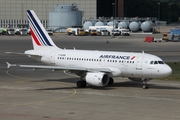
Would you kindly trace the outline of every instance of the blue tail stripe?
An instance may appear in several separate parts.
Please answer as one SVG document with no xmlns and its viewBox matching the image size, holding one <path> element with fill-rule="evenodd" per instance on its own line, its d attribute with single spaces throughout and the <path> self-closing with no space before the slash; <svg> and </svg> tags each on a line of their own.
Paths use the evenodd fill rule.
<svg viewBox="0 0 180 120">
<path fill-rule="evenodd" d="M 31 10 L 27 10 L 28 13 L 33 22 L 37 28 L 44 39 L 48 46 L 52 46 L 48 39 L 47 38 L 38 24 L 34 17 L 30 11 Z"/>
<path fill-rule="evenodd" d="M 33 28 L 33 27 L 36 33 L 37 37 L 40 38 L 41 43 L 43 43 L 44 45 L 46 45 L 46 46 L 49 45 L 49 46 L 52 46 L 50 43 L 49 44 L 47 43 L 48 40 L 46 42 L 45 39 L 42 38 L 43 36 L 41 36 L 41 33 L 39 33 L 40 31 L 38 31 L 38 27 L 39 25 L 38 24 L 37 25 L 35 25 L 35 20 L 34 17 L 33 17 L 32 16 L 30 17 L 29 15 L 28 17 L 31 23 Z M 41 31 L 43 31 L 40 29 Z M 42 32 L 44 34 L 44 33 Z M 34 21 L 33 20 L 34 20 Z M 37 22 L 36 23 L 37 23 Z M 38 25 L 38 26 L 37 25 Z M 40 28 L 40 27 L 39 28 Z"/>
<path fill-rule="evenodd" d="M 37 36 L 40 40 L 40 43 L 44 44 L 42 45 L 47 45 L 39 33 L 35 25 L 34 25 L 32 20 L 31 20 L 29 16 L 28 17 L 28 18 L 32 26 L 32 29 L 36 31 Z"/>
<path fill-rule="evenodd" d="M 36 35 L 39 39 L 39 42 L 44 45 L 47 45 L 38 31 L 36 27 L 33 23 L 33 22 L 28 15 L 29 20 L 31 24 L 32 28 L 36 34 Z"/>
</svg>

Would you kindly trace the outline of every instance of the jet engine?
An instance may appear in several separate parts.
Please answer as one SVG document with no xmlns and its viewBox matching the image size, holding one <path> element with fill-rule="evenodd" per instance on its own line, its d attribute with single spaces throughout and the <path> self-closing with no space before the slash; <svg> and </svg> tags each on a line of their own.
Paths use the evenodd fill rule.
<svg viewBox="0 0 180 120">
<path fill-rule="evenodd" d="M 86 82 L 91 85 L 96 86 L 106 86 L 109 82 L 109 76 L 105 73 L 101 72 L 93 73 L 94 72 L 90 73 L 91 72 L 87 73 L 87 75 L 85 77 Z"/>
</svg>

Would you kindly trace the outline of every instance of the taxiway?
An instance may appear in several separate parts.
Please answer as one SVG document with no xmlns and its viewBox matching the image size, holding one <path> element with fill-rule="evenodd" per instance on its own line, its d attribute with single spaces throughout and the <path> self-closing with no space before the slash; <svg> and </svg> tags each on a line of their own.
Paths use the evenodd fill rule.
<svg viewBox="0 0 180 120">
<path fill-rule="evenodd" d="M 149 120 L 179 120 L 180 116 L 179 112 L 180 106 L 180 82 L 164 80 L 165 81 L 153 80 L 148 83 L 150 88 L 146 90 L 142 89 L 141 83 L 137 83 L 124 78 L 119 77 L 115 78 L 115 82 L 113 85 L 105 87 L 97 87 L 87 86 L 86 88 L 80 89 L 76 87 L 76 82 L 79 78 L 64 74 L 63 71 L 39 70 L 25 69 L 20 68 L 7 69 L 6 62 L 21 64 L 40 64 L 40 63 L 24 56 L 14 56 L 5 54 L 5 51 L 22 52 L 28 49 L 32 49 L 32 45 L 30 36 L 20 37 L 22 36 L 0 36 L 0 118 L 3 120 L 46 120 L 90 120 L 94 119 L 103 120 L 138 120 L 142 119 Z M 180 55 L 180 49 L 179 47 L 180 43 L 167 42 L 159 43 L 147 43 L 143 42 L 145 35 L 133 35 L 129 37 L 125 36 L 112 38 L 113 37 L 89 36 L 67 36 L 63 34 L 52 36 L 52 37 L 57 46 L 67 49 L 73 49 L 74 46 L 77 49 L 100 50 L 139 52 L 143 51 L 160 56 L 165 61 L 179 61 Z"/>
</svg>

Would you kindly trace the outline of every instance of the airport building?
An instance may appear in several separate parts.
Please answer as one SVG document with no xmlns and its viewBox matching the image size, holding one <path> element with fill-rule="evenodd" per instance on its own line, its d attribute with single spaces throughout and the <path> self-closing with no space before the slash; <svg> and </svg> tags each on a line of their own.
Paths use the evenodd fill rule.
<svg viewBox="0 0 180 120">
<path fill-rule="evenodd" d="M 50 19 L 50 15 L 55 9 L 58 5 L 72 5 L 77 7 L 80 12 L 81 10 L 82 16 L 82 21 L 90 19 L 97 19 L 100 17 L 113 17 L 111 16 L 119 17 L 123 17 L 123 13 L 124 13 L 123 9 L 124 4 L 123 0 L 1 0 L 0 9 L 0 27 L 8 27 L 6 26 L 18 27 L 18 25 L 24 24 L 28 24 L 26 11 L 27 9 L 31 9 L 35 11 L 41 21 L 46 28 L 49 27 Z M 116 4 L 111 4 L 114 3 Z"/>
</svg>

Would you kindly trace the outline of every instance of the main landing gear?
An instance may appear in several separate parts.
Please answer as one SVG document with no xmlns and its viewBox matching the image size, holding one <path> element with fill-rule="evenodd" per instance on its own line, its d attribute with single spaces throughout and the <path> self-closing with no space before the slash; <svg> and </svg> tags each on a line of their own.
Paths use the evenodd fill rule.
<svg viewBox="0 0 180 120">
<path fill-rule="evenodd" d="M 146 79 L 142 79 L 143 89 L 148 89 L 147 79 L 145 78 Z"/>
<path fill-rule="evenodd" d="M 85 88 L 87 83 L 86 82 L 86 81 L 81 80 L 77 82 L 77 87 L 80 88 Z"/>
</svg>

